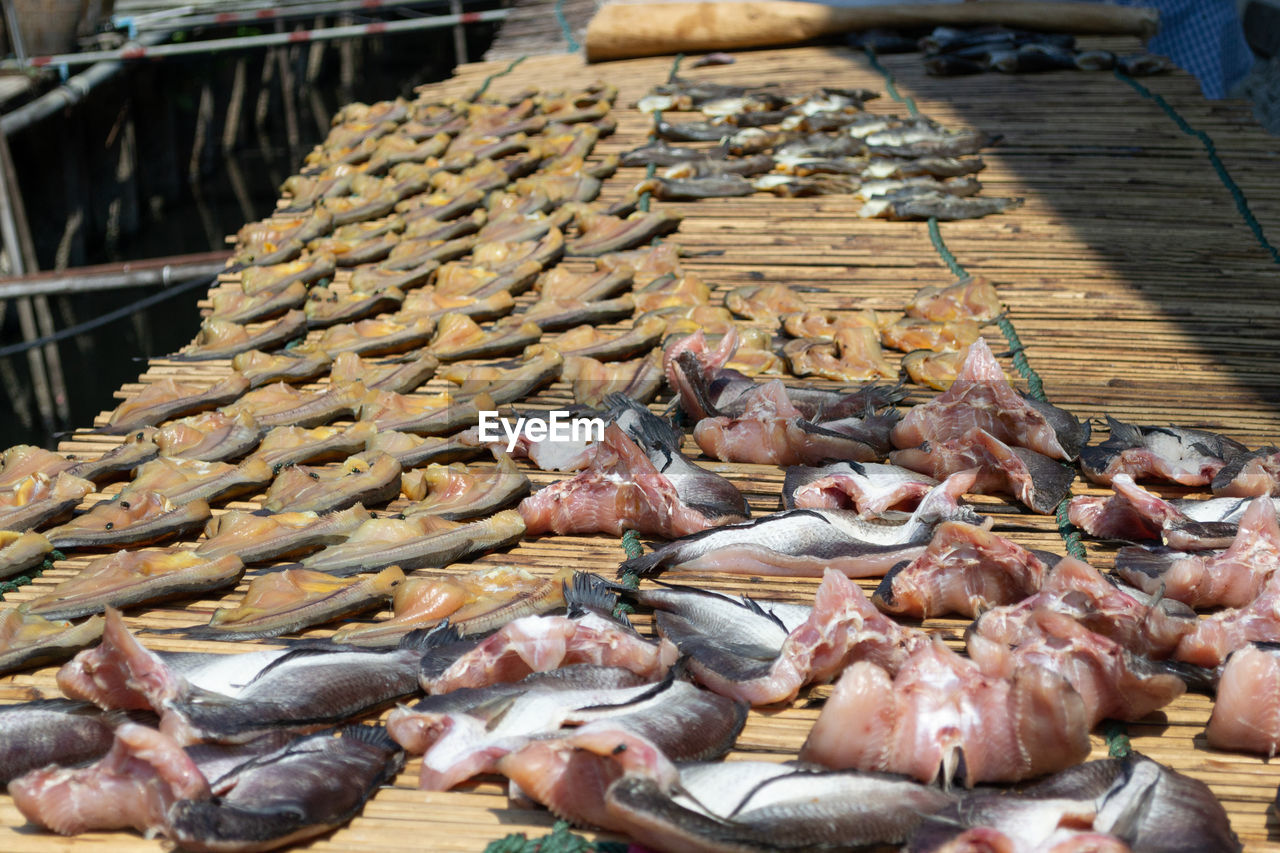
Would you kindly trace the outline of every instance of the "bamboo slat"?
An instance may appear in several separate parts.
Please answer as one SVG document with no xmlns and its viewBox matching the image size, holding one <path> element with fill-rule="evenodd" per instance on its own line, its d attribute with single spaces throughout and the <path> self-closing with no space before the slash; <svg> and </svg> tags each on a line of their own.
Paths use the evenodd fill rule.
<svg viewBox="0 0 1280 853">
<path fill-rule="evenodd" d="M 1280 316 L 1271 297 L 1276 268 L 1248 231 L 1197 141 L 1180 133 L 1160 110 L 1110 74 L 1062 72 L 1020 76 L 926 77 L 916 54 L 881 59 L 923 112 L 955 127 L 974 126 L 1005 137 L 986 153 L 985 194 L 1024 196 L 1028 203 L 1015 213 L 941 226 L 947 244 L 964 266 L 994 281 L 1052 400 L 1083 416 L 1208 426 L 1257 446 L 1280 438 Z M 806 295 L 815 306 L 897 310 L 920 286 L 951 281 L 922 224 L 859 220 L 849 198 L 783 199 L 755 196 L 669 205 L 686 216 L 673 240 L 695 253 L 684 263 L 716 287 L 713 302 L 742 283 L 779 282 L 822 288 Z M 313 844 L 313 850 L 477 850 L 509 832 L 545 833 L 553 822 L 547 812 L 511 807 L 492 778 L 449 793 L 418 792 L 416 760 L 348 826 Z M 1202 734 L 1213 703 L 1205 696 L 1189 695 L 1128 729 L 1135 748 L 1207 782 L 1222 800 L 1248 850 L 1280 850 L 1275 801 L 1280 769 L 1256 757 L 1208 750 Z M 1193 79 L 1181 73 L 1143 81 L 1210 136 L 1272 239 L 1280 239 L 1280 191 L 1273 179 L 1276 142 L 1256 129 L 1243 106 L 1203 102 Z M 489 89 L 499 96 L 551 85 L 572 87 L 602 79 L 619 86 L 618 132 L 597 146 L 599 154 L 623 152 L 644 140 L 649 120 L 630 108 L 673 65 L 670 56 L 586 67 L 578 56 L 531 57 Z M 796 92 L 827 84 L 883 90 L 884 82 L 860 54 L 839 47 L 743 52 L 734 65 L 684 72 L 718 82 L 778 84 Z M 611 575 L 623 555 L 618 540 L 599 536 L 537 538 L 475 562 L 516 564 L 546 576 L 567 564 Z M 753 712 L 731 758 L 783 760 L 796 754 L 819 710 L 801 704 L 768 714 Z M 160 850 L 162 845 L 125 833 L 94 834 L 66 840 L 29 830 L 9 798 L 0 796 L 0 849 L 38 853 L 91 846 L 103 850 Z M 1055 523 L 995 498 L 977 498 L 1000 532 L 1028 547 L 1062 551 Z M 126 621 L 135 629 L 176 627 L 204 620 L 213 608 L 237 602 L 248 583 L 175 606 L 131 610 Z M 817 580 L 689 575 L 677 580 L 768 599 L 811 602 Z M 708 463 L 742 488 L 756 513 L 776 508 L 783 473 L 772 466 Z M 228 370 L 226 362 L 190 364 L 159 358 L 115 396 L 124 398 L 162 377 L 214 382 Z M 53 666 L 0 678 L 0 703 L 57 695 Z M 429 89 L 440 96 L 466 96 L 506 62 L 462 66 L 452 79 Z M 16 604 L 43 594 L 87 562 L 77 553 L 6 599 Z M 163 650 L 235 652 L 244 645 L 144 634 L 147 645 Z M 63 443 L 61 450 L 90 455 L 110 450 L 120 439 L 81 433 Z M 607 184 L 605 198 L 619 199 L 643 171 L 623 168 Z M 966 622 L 935 618 L 924 625 L 956 642 Z M 535 405 L 569 401 L 567 385 L 559 383 L 535 398 Z M 1109 568 L 1115 546 L 1088 543 L 1091 562 Z M 1096 38 L 1088 44 L 1128 53 L 1138 46 L 1129 39 Z M 902 113 L 902 106 L 884 97 L 868 105 L 876 113 Z M 992 328 L 986 334 L 997 353 L 1007 346 Z M 256 508 L 259 494 L 225 506 Z M 558 478 L 531 471 L 535 487 Z M 86 500 L 98 501 L 119 490 L 111 485 Z M 1094 737 L 1094 758 L 1106 755 L 1105 742 Z M 1079 494 L 1106 494 L 1078 481 Z M 470 565 L 420 572 L 447 575 Z M 444 390 L 445 382 L 436 378 L 423 391 Z M 826 697 L 830 688 L 816 687 L 809 698 Z"/>
</svg>

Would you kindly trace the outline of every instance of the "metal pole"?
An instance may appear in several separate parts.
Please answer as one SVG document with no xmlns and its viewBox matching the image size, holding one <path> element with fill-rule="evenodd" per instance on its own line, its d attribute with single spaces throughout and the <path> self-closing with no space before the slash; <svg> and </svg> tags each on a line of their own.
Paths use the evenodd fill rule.
<svg viewBox="0 0 1280 853">
<path fill-rule="evenodd" d="M 106 61 L 132 61 L 184 55 L 203 54 L 309 42 L 317 40 L 335 40 L 449 27 L 459 24 L 504 20 L 510 14 L 506 8 L 476 12 L 346 26 L 201 41 L 166 44 L 149 47 L 140 43 L 131 43 L 119 49 L 32 57 L 25 62 L 6 60 L 0 63 L 0 68 L 16 69 L 54 65 L 82 65 Z"/>
<path fill-rule="evenodd" d="M 319 14 L 328 15 L 351 11 L 365 12 L 411 7 L 444 6 L 446 0 L 333 0 L 333 2 L 270 5 L 262 4 L 248 4 L 240 10 L 201 14 L 167 14 L 162 17 L 126 16 L 115 15 L 112 22 L 120 29 L 132 29 L 137 32 L 159 29 L 170 31 L 174 29 L 226 25 L 240 23 L 259 23 L 297 17 L 309 17 Z"/>
<path fill-rule="evenodd" d="M 145 286 L 167 286 L 173 281 L 212 275 L 222 270 L 225 265 L 220 263 L 209 264 L 167 265 L 161 269 L 118 273 L 113 275 L 87 276 L 70 275 L 64 278 L 26 282 L 21 280 L 0 283 L 0 301 L 42 295 L 58 295 L 94 292 Z"/>
<path fill-rule="evenodd" d="M 113 77 L 124 66 L 119 60 L 98 63 L 69 79 L 59 87 L 24 105 L 0 117 L 0 133 L 10 136 L 52 115 L 79 103 L 98 85 Z M 139 37 L 138 42 L 145 45 L 159 44 L 166 36 L 159 34 L 149 33 Z"/>
</svg>

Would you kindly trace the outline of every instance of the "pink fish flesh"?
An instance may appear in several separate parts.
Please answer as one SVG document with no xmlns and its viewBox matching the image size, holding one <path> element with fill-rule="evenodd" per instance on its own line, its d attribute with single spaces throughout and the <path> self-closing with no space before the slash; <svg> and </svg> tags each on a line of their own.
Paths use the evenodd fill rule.
<svg viewBox="0 0 1280 853">
<path fill-rule="evenodd" d="M 980 782 L 1013 782 L 1072 766 L 1089 755 L 1089 718 L 1083 699 L 1063 677 L 1036 666 L 1021 667 L 1009 678 L 986 676 L 977 664 L 952 652 L 937 639 L 911 656 L 894 678 L 878 665 L 859 661 L 844 671 L 803 746 L 800 757 L 829 767 L 897 772 L 928 783 L 940 778 L 946 785 L 957 777 L 969 788 Z"/>
<path fill-rule="evenodd" d="M 985 341 L 981 338 L 969 347 L 965 361 L 949 389 L 928 403 L 912 408 L 892 432 L 892 441 L 897 448 L 912 448 L 923 444 L 956 439 L 975 429 L 983 430 L 1005 444 L 1030 449 L 1053 459 L 1071 461 L 1077 457 L 1088 438 L 1088 427 L 1063 410 L 1018 394 L 1009 383 Z"/>
<path fill-rule="evenodd" d="M 1013 678 L 1022 666 L 1035 665 L 1064 677 L 1082 698 L 1091 727 L 1105 718 L 1136 720 L 1168 704 L 1187 690 L 1174 665 L 1154 662 L 1127 652 L 1118 643 L 1090 630 L 1068 615 L 1048 609 L 1039 609 L 1030 614 L 1012 643 L 994 641 L 976 632 L 969 633 L 966 644 L 969 655 L 986 675 Z"/>
<path fill-rule="evenodd" d="M 1273 759 L 1280 744 L 1280 646 L 1274 643 L 1255 643 L 1233 652 L 1227 661 L 1219 680 L 1213 711 L 1206 730 L 1206 737 L 1210 746 L 1216 749 L 1258 753 Z"/>
<path fill-rule="evenodd" d="M 1040 589 L 1049 569 L 1036 555 L 1007 539 L 980 527 L 960 522 L 945 522 L 937 527 L 924 553 L 909 564 L 896 567 L 887 574 L 871 599 L 877 606 L 888 613 L 924 618 L 946 613 L 955 613 L 972 617 L 986 607 L 1018 601 Z"/>
<path fill-rule="evenodd" d="M 1104 577 L 1096 568 L 1071 557 L 1064 557 L 1053 566 L 1037 593 L 1016 603 L 991 608 L 982 612 L 968 630 L 1000 643 L 1012 646 L 1026 630 L 1025 625 L 1041 609 L 1067 614 L 1087 628 L 1113 640 L 1132 653 L 1153 658 L 1167 658 L 1173 653 L 1182 637 L 1194 630 L 1198 620 L 1193 610 L 1180 602 L 1148 595 L 1132 587 L 1126 587 Z"/>
<path fill-rule="evenodd" d="M 1280 565 L 1280 526 L 1274 506 L 1269 497 L 1254 498 L 1240 523 L 1237 534 L 1230 547 L 1223 551 L 1200 551 L 1192 553 L 1140 547 L 1123 547 L 1116 555 L 1116 572 L 1121 578 L 1151 594 L 1160 594 L 1197 608 L 1220 606 L 1243 607 L 1257 597 Z"/>
<path fill-rule="evenodd" d="M 596 445 L 590 467 L 574 477 L 548 486 L 522 501 L 518 508 L 530 535 L 553 533 L 608 533 L 619 536 L 630 528 L 644 534 L 673 538 L 705 530 L 721 519 L 712 519 L 683 503 L 671 482 L 658 472 L 646 454 L 614 423 L 605 429 L 603 441 Z"/>
<path fill-rule="evenodd" d="M 420 679 L 423 689 L 430 694 L 446 693 L 461 687 L 481 687 L 497 683 L 518 681 L 534 672 L 545 672 L 568 664 L 587 663 L 625 668 L 649 680 L 660 678 L 676 660 L 678 650 L 667 640 L 652 642 L 617 623 L 590 612 L 578 619 L 558 616 L 532 616 L 514 620 L 460 655 L 451 656 L 446 649 L 436 656 L 429 653 L 422 659 Z"/>
</svg>

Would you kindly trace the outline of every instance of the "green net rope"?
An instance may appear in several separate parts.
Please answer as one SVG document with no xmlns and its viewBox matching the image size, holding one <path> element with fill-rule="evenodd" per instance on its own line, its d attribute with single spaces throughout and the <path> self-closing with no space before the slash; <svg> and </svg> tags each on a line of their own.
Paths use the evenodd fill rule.
<svg viewBox="0 0 1280 853">
<path fill-rule="evenodd" d="M 556 0 L 554 7 L 554 13 L 568 47 L 568 52 L 573 53 L 578 51 L 581 46 L 574 36 L 569 23 L 564 13 L 563 6 L 564 0 Z"/>
<path fill-rule="evenodd" d="M 1027 383 L 1029 395 L 1038 400 L 1047 401 L 1042 379 L 1027 360 L 1024 346 L 1012 322 L 1003 315 L 997 318 L 996 324 L 1009 346 L 1014 366 Z M 1078 559 L 1086 559 L 1087 555 L 1078 530 L 1071 524 L 1067 516 L 1068 500 L 1063 500 L 1057 508 L 1056 517 L 1058 531 L 1069 554 Z M 938 220 L 930 217 L 927 224 L 929 237 L 937 253 L 953 275 L 966 278 L 968 273 L 947 246 L 943 238 Z M 918 108 L 913 98 L 903 96 L 897 89 L 892 73 L 879 61 L 873 48 L 869 46 L 865 50 L 871 66 L 884 77 L 886 90 L 892 99 L 906 106 L 911 115 L 919 115 Z"/>
<path fill-rule="evenodd" d="M 473 101 L 477 101 L 484 96 L 493 80 L 511 73 L 515 68 L 527 58 L 523 55 L 516 58 L 503 70 L 494 73 L 485 78 L 475 92 L 472 93 L 468 100 Z"/>
<path fill-rule="evenodd" d="M 1252 212 L 1243 191 L 1234 180 L 1218 155 L 1216 145 L 1208 134 L 1191 126 L 1181 114 L 1164 98 L 1117 68 L 1114 75 L 1130 86 L 1143 97 L 1156 103 L 1174 122 L 1181 132 L 1197 139 L 1202 145 L 1219 179 L 1231 194 L 1238 211 L 1260 246 L 1267 251 L 1275 263 L 1280 264 L 1280 251 L 1267 239 L 1261 225 Z"/>
</svg>

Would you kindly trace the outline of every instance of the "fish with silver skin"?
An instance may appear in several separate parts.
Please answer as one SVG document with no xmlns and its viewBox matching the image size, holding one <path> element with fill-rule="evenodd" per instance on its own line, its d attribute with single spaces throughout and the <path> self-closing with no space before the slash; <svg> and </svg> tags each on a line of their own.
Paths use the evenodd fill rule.
<svg viewBox="0 0 1280 853">
<path fill-rule="evenodd" d="M 978 196 L 963 197 L 927 188 L 916 187 L 897 190 L 864 203 L 857 214 L 862 218 L 877 218 L 898 221 L 911 221 L 933 219 L 952 221 L 979 218 L 1016 209 L 1025 202 L 1022 198 Z"/>
<path fill-rule="evenodd" d="M 522 501 L 518 508 L 530 534 L 537 535 L 549 533 L 608 533 L 619 536 L 628 529 L 668 536 L 677 536 L 705 529 L 741 517 L 739 507 L 745 507 L 739 494 L 736 505 L 725 502 L 723 489 L 703 487 L 710 478 L 690 477 L 685 480 L 685 491 L 693 499 L 706 502 L 695 506 L 687 505 L 673 482 L 657 469 L 647 454 L 614 423 L 605 428 L 603 439 L 594 445 L 590 465 L 574 477 L 545 487 Z M 682 478 L 692 472 L 677 469 Z"/>
<path fill-rule="evenodd" d="M 945 850 L 975 849 L 967 844 L 981 845 L 980 849 L 1022 850 L 1073 849 L 1055 846 L 1077 839 L 1089 850 L 1133 851 L 1139 853 L 1234 853 L 1241 849 L 1225 811 L 1206 784 L 1135 753 L 1127 758 L 1093 761 L 1063 770 L 1042 781 L 1010 792 L 989 790 L 970 792 L 953 805 L 925 819 L 904 849 L 909 853 L 941 853 Z"/>
<path fill-rule="evenodd" d="M 1121 578 L 1151 594 L 1162 595 L 1197 608 L 1246 606 L 1258 596 L 1280 566 L 1280 527 L 1275 506 L 1269 496 L 1251 500 L 1231 544 L 1223 551 L 1204 550 L 1188 552 L 1156 547 L 1130 546 L 1122 548 L 1115 555 L 1115 572 Z"/>
<path fill-rule="evenodd" d="M 674 487 L 681 502 L 710 518 L 732 517 L 750 518 L 750 510 L 741 492 L 727 479 L 691 462 L 681 451 L 682 433 L 669 421 L 654 414 L 646 407 L 623 394 L 611 394 L 604 399 L 611 417 L 645 452 L 657 470 Z"/>
<path fill-rule="evenodd" d="M 1129 474 L 1117 474 L 1110 484 L 1115 493 L 1108 498 L 1082 495 L 1071 498 L 1068 512 L 1071 523 L 1095 537 L 1131 540 L 1157 539 L 1167 546 L 1187 551 L 1229 547 L 1237 534 L 1239 522 L 1250 504 L 1249 500 L 1241 498 L 1217 498 L 1206 500 L 1184 499 L 1166 500 L 1137 485 Z"/>
<path fill-rule="evenodd" d="M 582 665 L 567 668 L 612 671 L 619 686 L 574 679 L 548 680 L 545 673 L 536 673 L 519 682 L 525 689 L 518 695 L 460 712 L 424 713 L 423 706 L 452 694 L 429 698 L 412 710 L 400 708 L 393 712 L 387 727 L 404 747 L 424 753 L 419 788 L 444 791 L 480 773 L 493 772 L 500 758 L 525 746 L 534 737 L 562 734 L 569 725 L 630 714 L 646 703 L 668 705 L 700 695 L 701 691 L 686 682 L 674 681 L 674 671 L 658 684 L 642 682 L 626 670 Z M 432 740 L 429 733 L 433 728 L 439 734 Z"/>
<path fill-rule="evenodd" d="M 160 730 L 184 746 L 196 742 L 243 743 L 272 731 L 305 729 L 347 721 L 418 692 L 417 673 L 422 651 L 412 644 L 387 652 L 361 650 L 346 646 L 315 646 L 227 655 L 205 654 L 158 654 L 143 647 L 124 625 L 117 611 L 108 610 L 103 642 L 97 647 L 81 653 L 58 671 L 59 688 L 70 698 L 88 699 L 103 708 L 152 709 L 161 715 Z"/>
<path fill-rule="evenodd" d="M 183 850 L 235 853 L 269 850 L 317 836 L 348 822 L 381 785 L 389 783 L 404 766 L 403 753 L 381 726 L 349 726 L 336 732 L 328 731 L 300 737 L 276 752 L 245 763 L 215 783 L 222 792 L 217 799 L 183 800 L 174 804 L 167 814 L 167 833 Z"/>
<path fill-rule="evenodd" d="M 934 489 L 911 515 L 899 514 L 875 521 L 862 520 L 853 512 L 841 510 L 787 510 L 750 521 L 709 529 L 663 544 L 651 553 L 622 562 L 619 571 L 651 576 L 667 569 L 819 577 L 827 567 L 837 568 L 852 578 L 880 576 L 901 562 L 920 556 L 939 522 L 955 519 L 981 524 L 983 520 L 970 509 L 955 502 L 974 481 L 971 472 L 954 475 Z"/>
<path fill-rule="evenodd" d="M 1242 443 L 1216 433 L 1173 426 L 1166 427 L 1133 425 L 1106 416 L 1110 434 L 1100 445 L 1084 447 L 1080 453 L 1081 467 L 1088 479 L 1101 484 L 1110 483 L 1118 474 L 1125 473 L 1136 479 L 1156 478 L 1190 486 L 1208 486 L 1217 474 L 1236 457 L 1250 452 Z"/>
<path fill-rule="evenodd" d="M 30 771 L 49 765 L 75 765 L 98 758 L 109 750 L 114 739 L 112 732 L 118 720 L 102 712 L 89 703 L 62 699 L 51 699 L 1 706 L 0 711 L 0 787 Z"/>
<path fill-rule="evenodd" d="M 447 693 L 462 687 L 482 687 L 497 683 L 517 681 L 534 672 L 545 672 L 565 665 L 587 663 L 625 668 L 650 681 L 663 677 L 677 659 L 678 653 L 674 645 L 665 640 L 654 641 L 641 636 L 628 624 L 594 608 L 586 609 L 580 606 L 569 616 L 548 615 L 523 617 L 510 622 L 483 639 L 455 641 L 456 632 L 440 631 L 423 637 L 418 641 L 428 647 L 421 657 L 419 677 L 423 689 L 430 695 Z"/>
<path fill-rule="evenodd" d="M 710 763 L 692 762 L 679 764 L 679 782 L 675 792 L 665 792 L 653 780 L 640 776 L 625 777 L 611 784 L 606 793 L 606 809 L 614 826 L 629 838 L 655 850 L 678 850 L 690 853 L 750 853 L 754 851 L 862 849 L 869 845 L 899 844 L 906 840 L 924 817 L 948 807 L 955 798 L 942 790 L 889 774 L 826 770 L 803 763 L 735 761 Z"/>
<path fill-rule="evenodd" d="M 679 780 L 673 761 L 715 759 L 730 750 L 746 719 L 747 706 L 697 688 L 687 682 L 675 681 L 669 690 L 630 706 L 627 713 L 615 716 L 585 713 L 583 724 L 556 737 L 536 740 L 499 760 L 497 769 L 525 794 L 578 825 L 612 828 L 605 802 L 606 787 L 619 778 L 639 776 L 657 781 L 664 790 L 671 791 Z"/>
<path fill-rule="evenodd" d="M 890 671 L 896 671 L 912 652 L 929 641 L 924 631 L 902 626 L 877 611 L 859 587 L 834 568 L 826 571 L 811 606 L 736 599 L 687 587 L 667 586 L 622 594 L 655 609 L 654 620 L 660 634 L 687 655 L 689 671 L 712 691 L 759 706 L 792 701 L 805 684 L 829 681 L 851 663 L 860 659 L 874 662 Z"/>
</svg>

